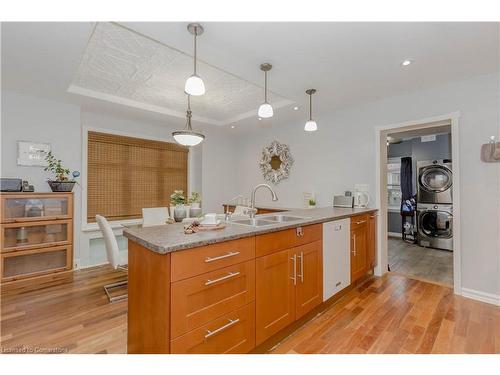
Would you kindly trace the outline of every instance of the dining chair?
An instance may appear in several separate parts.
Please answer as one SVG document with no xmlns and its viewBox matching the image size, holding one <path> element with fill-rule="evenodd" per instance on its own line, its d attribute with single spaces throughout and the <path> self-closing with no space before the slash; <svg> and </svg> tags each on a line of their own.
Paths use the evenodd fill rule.
<svg viewBox="0 0 500 375">
<path fill-rule="evenodd" d="M 142 208 L 143 223 L 142 226 L 147 227 L 161 225 L 166 224 L 169 217 L 168 207 L 155 207 L 153 208 Z"/>
<path fill-rule="evenodd" d="M 117 241 L 112 229 L 107 219 L 100 215 L 96 215 L 96 220 L 104 238 L 106 251 L 107 259 L 110 264 L 115 270 L 119 269 L 128 272 L 127 266 L 128 260 L 125 254 L 120 253 Z M 116 288 L 124 286 L 128 284 L 128 274 L 126 280 L 106 285 L 103 287 L 108 298 L 109 302 L 113 302 L 126 299 L 128 298 L 128 294 L 123 294 L 112 296 L 111 291 Z"/>
</svg>

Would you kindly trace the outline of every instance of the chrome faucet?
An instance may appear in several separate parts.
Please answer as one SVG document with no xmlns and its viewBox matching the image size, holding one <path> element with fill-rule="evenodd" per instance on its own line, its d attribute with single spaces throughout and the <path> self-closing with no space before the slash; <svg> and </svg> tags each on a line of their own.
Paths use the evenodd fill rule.
<svg viewBox="0 0 500 375">
<path fill-rule="evenodd" d="M 255 186 L 252 192 L 251 197 L 251 206 L 249 210 L 248 211 L 250 218 L 254 218 L 255 215 L 257 211 L 255 208 L 255 195 L 257 190 L 262 187 L 269 189 L 272 195 L 272 201 L 277 201 L 278 199 L 277 195 L 276 194 L 271 187 L 267 184 L 260 184 L 256 186 Z"/>
</svg>

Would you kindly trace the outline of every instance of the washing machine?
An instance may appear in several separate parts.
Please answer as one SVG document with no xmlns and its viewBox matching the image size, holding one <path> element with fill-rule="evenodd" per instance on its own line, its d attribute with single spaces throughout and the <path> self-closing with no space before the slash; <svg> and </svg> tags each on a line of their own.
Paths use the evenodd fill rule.
<svg viewBox="0 0 500 375">
<path fill-rule="evenodd" d="M 451 205 L 417 203 L 417 220 L 418 242 L 420 246 L 446 250 L 453 251 L 453 206 Z"/>
<path fill-rule="evenodd" d="M 442 160 L 426 161 L 417 161 L 417 203 L 424 203 L 452 204 L 452 183 L 453 181 L 452 166 L 451 160 L 447 159 Z"/>
</svg>

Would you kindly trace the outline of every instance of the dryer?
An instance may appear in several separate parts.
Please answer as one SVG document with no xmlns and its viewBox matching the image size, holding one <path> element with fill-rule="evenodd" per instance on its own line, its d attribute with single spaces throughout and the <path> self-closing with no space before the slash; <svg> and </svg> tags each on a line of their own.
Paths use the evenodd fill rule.
<svg viewBox="0 0 500 375">
<path fill-rule="evenodd" d="M 417 161 L 417 169 L 418 173 L 417 178 L 417 203 L 426 203 L 449 204 L 453 204 L 452 189 L 453 178 L 452 169 L 452 162 L 448 159 L 443 160 L 425 161 Z"/>
<path fill-rule="evenodd" d="M 418 242 L 420 246 L 453 251 L 453 205 L 430 204 L 418 203 L 417 206 L 417 220 Z"/>
</svg>

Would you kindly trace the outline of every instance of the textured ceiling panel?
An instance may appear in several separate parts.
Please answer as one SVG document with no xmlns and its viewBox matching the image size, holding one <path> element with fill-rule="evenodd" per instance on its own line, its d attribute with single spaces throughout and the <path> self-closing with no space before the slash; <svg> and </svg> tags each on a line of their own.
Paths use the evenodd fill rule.
<svg viewBox="0 0 500 375">
<path fill-rule="evenodd" d="M 185 117 L 186 97 L 184 93 L 184 81 L 192 74 L 193 64 L 192 57 L 119 25 L 111 23 L 98 23 L 91 37 L 74 80 L 68 91 L 143 109 L 181 117 Z M 257 109 L 263 99 L 263 88 L 212 66 L 198 61 L 198 74 L 203 78 L 206 88 L 206 94 L 200 97 L 192 97 L 193 118 L 210 124 L 223 125 L 256 115 Z M 291 104 L 292 101 L 271 92 L 268 100 L 277 108 Z"/>
</svg>

